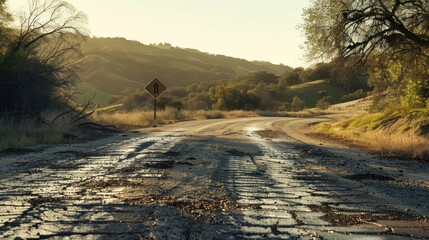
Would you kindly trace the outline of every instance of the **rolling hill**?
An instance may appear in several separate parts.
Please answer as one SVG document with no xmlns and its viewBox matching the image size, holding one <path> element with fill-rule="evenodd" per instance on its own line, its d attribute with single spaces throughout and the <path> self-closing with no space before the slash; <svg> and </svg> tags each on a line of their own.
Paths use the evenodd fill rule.
<svg viewBox="0 0 429 240">
<path fill-rule="evenodd" d="M 166 85 L 171 87 L 186 86 L 199 81 L 231 80 L 239 76 L 244 76 L 256 71 L 265 71 L 277 74 L 282 74 L 292 68 L 282 65 L 276 65 L 266 62 L 252 61 L 220 55 L 209 54 L 193 49 L 185 49 L 172 46 L 168 44 L 146 45 L 136 41 L 132 41 L 121 38 L 89 38 L 82 45 L 82 50 L 85 56 L 79 75 L 81 79 L 80 89 L 84 92 L 84 97 L 94 96 L 104 103 L 112 96 L 123 93 L 127 89 L 143 89 L 148 82 L 155 77 L 161 79 Z M 98 96 L 101 92 L 102 96 Z"/>
<path fill-rule="evenodd" d="M 284 94 L 286 95 L 288 99 L 292 99 L 292 97 L 297 96 L 302 99 L 306 102 L 306 106 L 311 108 L 316 107 L 316 102 L 321 98 L 320 93 L 321 91 L 325 92 L 327 96 L 332 96 L 332 103 L 338 103 L 342 102 L 341 98 L 348 93 L 345 89 L 335 86 L 331 84 L 326 80 L 317 80 L 311 82 L 299 84 L 292 86 L 288 87 Z"/>
</svg>

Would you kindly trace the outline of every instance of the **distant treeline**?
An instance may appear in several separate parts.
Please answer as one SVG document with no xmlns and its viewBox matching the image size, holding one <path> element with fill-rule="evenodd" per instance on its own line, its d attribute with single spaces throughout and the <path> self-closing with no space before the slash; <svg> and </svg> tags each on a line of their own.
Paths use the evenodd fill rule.
<svg viewBox="0 0 429 240">
<path fill-rule="evenodd" d="M 346 71 L 342 69 L 342 73 L 338 73 L 334 63 L 319 63 L 310 68 L 296 68 L 279 75 L 263 71 L 255 72 L 243 77 L 238 77 L 232 81 L 206 81 L 194 83 L 187 87 L 170 87 L 166 94 L 158 99 L 159 108 L 171 107 L 194 110 L 202 109 L 209 110 L 235 110 L 239 109 L 246 110 L 293 111 L 301 110 L 307 107 L 314 107 L 325 108 L 334 103 L 348 101 L 367 96 L 368 87 L 364 69 L 354 67 Z M 152 107 L 152 101 L 150 95 L 140 89 L 138 91 L 128 92 L 111 103 L 123 103 L 124 109 L 129 110 L 137 108 L 144 108 L 148 109 Z"/>
</svg>

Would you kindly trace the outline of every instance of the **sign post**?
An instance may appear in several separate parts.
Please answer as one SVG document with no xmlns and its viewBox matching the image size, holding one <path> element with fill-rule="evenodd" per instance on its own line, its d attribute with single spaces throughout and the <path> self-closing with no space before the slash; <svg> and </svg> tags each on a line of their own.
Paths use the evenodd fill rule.
<svg viewBox="0 0 429 240">
<path fill-rule="evenodd" d="M 157 78 L 155 78 L 144 88 L 153 96 L 154 100 L 154 120 L 156 120 L 157 102 L 157 98 L 166 90 L 166 86 Z"/>
<path fill-rule="evenodd" d="M 157 106 L 157 101 L 155 97 L 154 102 L 154 120 L 156 120 L 156 116 Z"/>
</svg>

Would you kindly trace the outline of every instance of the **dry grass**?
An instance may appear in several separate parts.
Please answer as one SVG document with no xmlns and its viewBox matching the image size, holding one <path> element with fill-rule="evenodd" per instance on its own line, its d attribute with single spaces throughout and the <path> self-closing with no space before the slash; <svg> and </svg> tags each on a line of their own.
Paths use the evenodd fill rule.
<svg viewBox="0 0 429 240">
<path fill-rule="evenodd" d="M 385 126 L 383 120 L 390 116 L 378 113 L 358 118 L 345 119 L 334 123 L 322 123 L 314 126 L 312 130 L 317 133 L 337 137 L 358 143 L 369 150 L 385 156 L 410 157 L 421 159 L 429 159 L 429 139 L 423 136 L 419 136 L 415 131 L 411 131 L 412 128 L 405 126 L 398 127 L 401 125 L 412 125 L 414 124 L 400 119 L 395 119 L 395 123 L 389 122 Z M 409 131 L 405 131 L 402 129 L 410 129 Z"/>
<path fill-rule="evenodd" d="M 412 135 L 395 134 L 391 134 L 381 131 L 376 132 L 364 134 L 365 139 L 372 144 L 371 145 L 374 150 L 384 155 L 393 156 L 411 156 L 415 158 L 424 159 L 429 159 L 429 140 L 423 137 Z"/>
<path fill-rule="evenodd" d="M 38 126 L 31 122 L 22 123 L 18 125 L 2 122 L 0 124 L 0 151 L 8 149 L 18 149 L 28 147 L 37 144 L 50 144 L 59 143 L 63 141 L 66 133 L 69 127 L 63 126 L 50 127 L 44 126 Z"/>
<path fill-rule="evenodd" d="M 114 125 L 121 128 L 125 128 L 148 127 L 154 125 L 161 125 L 174 123 L 179 121 L 212 119 L 233 118 L 265 116 L 276 117 L 309 117 L 317 115 L 324 114 L 323 112 L 315 110 L 309 110 L 298 112 L 280 112 L 258 111 L 245 111 L 241 110 L 229 111 L 207 110 L 199 110 L 195 111 L 185 110 L 179 111 L 174 108 L 168 108 L 157 112 L 157 121 L 153 123 L 153 112 L 151 111 L 136 110 L 128 112 L 119 112 L 97 111 L 93 116 L 94 121 L 107 125 Z"/>
<path fill-rule="evenodd" d="M 157 112 L 157 118 L 156 122 L 153 122 L 153 111 L 134 110 L 129 112 L 96 112 L 93 116 L 93 120 L 100 123 L 108 125 L 114 125 L 123 128 L 148 127 L 154 124 L 158 125 L 162 125 L 174 123 L 180 121 L 192 120 L 215 119 L 229 118 L 248 117 L 258 116 L 255 112 L 249 111 L 242 111 L 240 110 L 227 112 L 214 110 L 205 111 L 205 110 L 192 111 L 186 110 L 180 111 L 174 108 L 168 108 Z"/>
<path fill-rule="evenodd" d="M 304 118 L 317 116 L 322 115 L 331 114 L 331 112 L 321 110 L 317 109 L 306 109 L 306 110 L 295 112 L 285 112 L 265 111 L 258 111 L 255 113 L 259 116 L 276 117 L 291 117 Z"/>
<path fill-rule="evenodd" d="M 94 121 L 107 125 L 114 125 L 118 127 L 125 128 L 145 127 L 152 126 L 152 124 L 167 124 L 176 122 L 186 120 L 186 116 L 181 112 L 173 108 L 169 108 L 162 111 L 157 111 L 157 121 L 154 123 L 153 120 L 153 111 L 148 111 L 136 110 L 128 112 L 95 112 L 92 117 Z"/>
</svg>

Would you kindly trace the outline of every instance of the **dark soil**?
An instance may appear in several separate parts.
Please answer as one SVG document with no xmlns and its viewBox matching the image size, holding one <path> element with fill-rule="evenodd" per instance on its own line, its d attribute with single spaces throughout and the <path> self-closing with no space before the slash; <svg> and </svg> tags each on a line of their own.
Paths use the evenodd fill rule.
<svg viewBox="0 0 429 240">
<path fill-rule="evenodd" d="M 389 176 L 380 175 L 376 174 L 368 173 L 365 174 L 357 174 L 349 175 L 345 176 L 345 178 L 353 180 L 370 180 L 387 181 L 391 181 L 395 179 Z"/>
<path fill-rule="evenodd" d="M 376 222 L 380 220 L 391 220 L 414 221 L 422 221 L 427 222 L 429 217 L 423 216 L 419 216 L 407 213 L 395 211 L 384 211 L 381 213 L 359 212 L 347 212 L 334 209 L 327 205 L 323 205 L 321 206 L 315 206 L 309 207 L 315 212 L 323 212 L 327 214 L 322 218 L 331 223 L 335 226 L 349 226 L 356 225 L 364 223 L 372 222 Z"/>
</svg>

